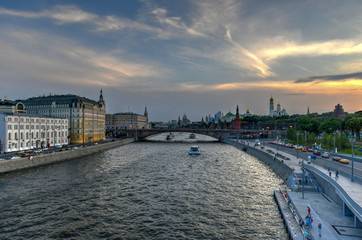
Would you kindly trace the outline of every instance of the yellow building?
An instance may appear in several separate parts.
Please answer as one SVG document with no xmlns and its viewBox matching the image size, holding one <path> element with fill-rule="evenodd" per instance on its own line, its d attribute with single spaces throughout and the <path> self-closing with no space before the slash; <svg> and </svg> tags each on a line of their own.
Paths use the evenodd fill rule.
<svg viewBox="0 0 362 240">
<path fill-rule="evenodd" d="M 53 95 L 30 98 L 26 100 L 20 100 L 27 108 L 28 114 L 38 115 L 52 117 L 67 118 L 69 123 L 69 137 L 70 143 L 84 143 L 105 140 L 105 104 L 101 89 L 99 101 L 95 101 L 90 99 L 70 94 L 66 95 Z"/>
<path fill-rule="evenodd" d="M 130 112 L 120 113 L 110 114 L 106 114 L 106 128 L 109 129 L 137 129 L 148 128 L 148 117 L 147 110 L 145 110 L 145 115 L 142 115 Z"/>
</svg>

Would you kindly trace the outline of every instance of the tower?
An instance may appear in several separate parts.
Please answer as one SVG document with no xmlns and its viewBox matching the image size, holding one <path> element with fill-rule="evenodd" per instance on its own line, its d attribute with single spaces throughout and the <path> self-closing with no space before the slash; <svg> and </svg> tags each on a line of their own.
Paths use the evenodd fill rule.
<svg viewBox="0 0 362 240">
<path fill-rule="evenodd" d="M 239 130 L 240 130 L 241 126 L 241 120 L 239 114 L 239 109 L 237 104 L 236 112 L 236 116 L 234 120 L 234 129 Z"/>
<path fill-rule="evenodd" d="M 270 100 L 269 109 L 269 114 L 270 116 L 274 116 L 274 100 L 272 96 L 271 96 Z"/>
<path fill-rule="evenodd" d="M 148 119 L 148 115 L 147 106 L 145 106 L 144 116 Z"/>
<path fill-rule="evenodd" d="M 276 115 L 278 116 L 282 115 L 281 112 L 281 105 L 279 102 L 277 105 Z"/>
<path fill-rule="evenodd" d="M 105 104 L 102 92 L 102 88 L 100 91 L 99 104 L 104 105 Z"/>
</svg>

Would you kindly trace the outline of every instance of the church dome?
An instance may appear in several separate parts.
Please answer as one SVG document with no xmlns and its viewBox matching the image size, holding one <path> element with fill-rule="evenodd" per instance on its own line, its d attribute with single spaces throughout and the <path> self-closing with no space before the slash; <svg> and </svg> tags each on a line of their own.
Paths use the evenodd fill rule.
<svg viewBox="0 0 362 240">
<path fill-rule="evenodd" d="M 272 96 L 270 99 L 271 102 L 274 100 Z"/>
<path fill-rule="evenodd" d="M 250 110 L 248 108 L 246 112 L 248 114 L 250 114 Z"/>
</svg>

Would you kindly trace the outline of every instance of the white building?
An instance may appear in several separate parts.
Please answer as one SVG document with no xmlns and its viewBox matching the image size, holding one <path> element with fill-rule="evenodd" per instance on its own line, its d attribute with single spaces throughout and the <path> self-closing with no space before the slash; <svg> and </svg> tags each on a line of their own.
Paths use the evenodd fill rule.
<svg viewBox="0 0 362 240">
<path fill-rule="evenodd" d="M 1 153 L 32 149 L 55 146 L 58 145 L 68 145 L 68 119 L 45 117 L 14 113 L 0 113 L 0 141 Z"/>
</svg>

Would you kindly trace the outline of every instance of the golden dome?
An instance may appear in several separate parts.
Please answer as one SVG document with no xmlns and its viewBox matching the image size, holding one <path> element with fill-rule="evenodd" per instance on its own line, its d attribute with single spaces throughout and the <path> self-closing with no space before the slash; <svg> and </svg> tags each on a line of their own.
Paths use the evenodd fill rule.
<svg viewBox="0 0 362 240">
<path fill-rule="evenodd" d="M 250 110 L 248 108 L 246 112 L 248 114 L 250 114 Z"/>
<path fill-rule="evenodd" d="M 270 101 L 273 101 L 274 100 L 272 96 L 271 95 Z"/>
<path fill-rule="evenodd" d="M 280 102 L 279 104 L 278 102 L 277 106 L 281 106 Z"/>
</svg>

